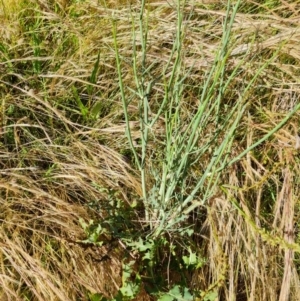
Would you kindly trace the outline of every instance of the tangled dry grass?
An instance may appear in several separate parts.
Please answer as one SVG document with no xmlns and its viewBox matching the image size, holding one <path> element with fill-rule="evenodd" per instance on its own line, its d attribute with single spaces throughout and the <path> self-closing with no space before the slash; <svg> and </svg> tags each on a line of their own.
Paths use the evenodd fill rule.
<svg viewBox="0 0 300 301">
<path fill-rule="evenodd" d="M 100 247 L 84 244 L 85 235 L 79 220 L 106 219 L 105 207 L 113 194 L 129 205 L 140 201 L 142 194 L 141 181 L 129 151 L 120 96 L 112 31 L 112 19 L 117 21 L 117 37 L 122 63 L 122 72 L 129 104 L 132 136 L 138 147 L 140 137 L 137 106 L 132 65 L 132 31 L 136 29 L 137 53 L 139 60 L 143 55 L 138 24 L 139 1 L 87 1 L 7 0 L 0 3 L 0 86 L 1 108 L 0 157 L 1 172 L 0 189 L 0 266 L 0 300 L 62 300 L 89 300 L 89 294 L 100 293 L 109 298 L 115 296 L 121 285 L 121 271 L 125 250 L 121 241 L 112 241 L 111 237 L 103 237 L 104 245 Z M 205 207 L 191 216 L 191 223 L 195 228 L 194 242 L 207 260 L 206 264 L 191 275 L 190 288 L 205 291 L 217 291 L 216 300 L 234 300 L 295 301 L 300 299 L 299 264 L 299 236 L 295 229 L 299 222 L 299 113 L 297 112 L 280 130 L 223 172 L 221 182 Z M 252 1 L 244 0 L 233 24 L 226 69 L 230 71 L 239 66 L 236 76 L 224 93 L 221 115 L 226 113 L 226 107 L 235 104 L 240 92 L 251 80 L 267 60 L 271 61 L 253 83 L 247 94 L 247 108 L 243 115 L 231 157 L 235 157 L 273 129 L 299 102 L 300 47 L 299 6 L 297 1 Z M 222 36 L 227 4 L 222 1 L 191 1 L 184 4 L 184 36 L 181 53 L 186 87 L 182 101 L 182 118 L 188 124 L 199 103 L 199 91 L 207 70 L 212 66 Z M 177 14 L 175 1 L 147 1 L 148 30 L 147 59 L 150 67 L 147 80 L 158 79 L 152 90 L 153 111 L 162 100 L 165 92 L 160 76 L 171 55 L 176 29 Z M 161 117 L 152 129 L 153 136 L 150 142 L 153 150 L 147 163 L 149 169 L 160 164 L 159 152 L 163 143 L 165 119 Z M 190 181 L 193 182 L 207 165 L 204 160 L 191 171 Z M 149 300 L 153 298 L 143 290 L 135 300 Z M 96 76 L 92 75 L 99 54 L 99 63 Z M 214 129 L 207 127 L 207 137 L 212 137 Z M 144 218 L 137 213 L 137 228 Z"/>
</svg>

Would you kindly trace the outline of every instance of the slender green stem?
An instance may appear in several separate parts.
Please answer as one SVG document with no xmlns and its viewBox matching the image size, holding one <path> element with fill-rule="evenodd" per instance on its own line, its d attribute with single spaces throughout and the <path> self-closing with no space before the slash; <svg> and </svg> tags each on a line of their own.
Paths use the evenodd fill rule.
<svg viewBox="0 0 300 301">
<path fill-rule="evenodd" d="M 113 34 L 114 42 L 116 57 L 117 68 L 119 81 L 119 85 L 121 94 L 122 102 L 124 110 L 124 114 L 126 126 L 126 135 L 129 142 L 130 147 L 135 159 L 135 163 L 136 163 L 139 169 L 141 169 L 141 164 L 134 146 L 132 138 L 131 132 L 127 107 L 127 103 L 125 95 L 124 87 L 122 78 L 121 65 L 118 48 L 117 39 L 117 29 L 116 22 L 117 21 L 113 20 Z"/>
<path fill-rule="evenodd" d="M 248 153 L 256 147 L 268 139 L 281 128 L 286 124 L 295 113 L 300 110 L 300 104 L 299 104 L 295 106 L 295 108 L 288 114 L 287 114 L 285 118 L 276 126 L 264 136 L 259 140 L 246 149 L 236 157 L 229 162 L 224 166 L 223 166 L 216 171 L 220 171 L 223 170 L 226 166 L 226 168 L 238 161 Z"/>
</svg>

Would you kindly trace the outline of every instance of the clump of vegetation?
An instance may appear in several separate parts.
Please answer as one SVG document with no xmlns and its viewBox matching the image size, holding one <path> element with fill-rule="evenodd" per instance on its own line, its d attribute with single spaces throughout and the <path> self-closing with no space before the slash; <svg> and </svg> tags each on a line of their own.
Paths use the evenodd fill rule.
<svg viewBox="0 0 300 301">
<path fill-rule="evenodd" d="M 109 300 L 207 300 L 298 300 L 300 296 L 299 285 L 299 239 L 297 230 L 299 215 L 299 84 L 299 25 L 296 17 L 300 8 L 296 2 L 264 1 L 169 1 L 143 0 L 135 3 L 128 1 L 58 1 L 11 0 L 0 3 L 0 68 L 1 126 L 0 152 L 1 236 L 0 263 L 0 300 L 88 300 L 92 301 Z"/>
</svg>

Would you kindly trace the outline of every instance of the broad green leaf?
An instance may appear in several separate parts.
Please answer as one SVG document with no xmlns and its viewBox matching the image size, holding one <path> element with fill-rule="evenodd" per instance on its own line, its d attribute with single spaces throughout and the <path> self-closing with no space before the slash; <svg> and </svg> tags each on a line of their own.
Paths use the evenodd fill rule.
<svg viewBox="0 0 300 301">
<path fill-rule="evenodd" d="M 189 291 L 188 288 L 184 287 L 183 292 L 183 296 L 180 289 L 180 286 L 176 285 L 167 293 L 161 296 L 158 300 L 159 301 L 172 301 L 176 300 L 181 301 L 193 301 L 193 297 Z"/>
<path fill-rule="evenodd" d="M 176 298 L 182 298 L 180 290 L 180 287 L 177 285 L 173 287 L 169 292 L 169 294 L 175 297 Z"/>
<path fill-rule="evenodd" d="M 174 299 L 174 297 L 169 295 L 170 294 L 166 294 L 162 296 L 157 300 L 160 301 L 173 301 Z"/>
<path fill-rule="evenodd" d="M 183 297 L 184 301 L 193 301 L 194 299 L 194 298 L 190 292 L 187 287 L 184 288 L 184 292 L 183 296 L 184 295 Z"/>
</svg>

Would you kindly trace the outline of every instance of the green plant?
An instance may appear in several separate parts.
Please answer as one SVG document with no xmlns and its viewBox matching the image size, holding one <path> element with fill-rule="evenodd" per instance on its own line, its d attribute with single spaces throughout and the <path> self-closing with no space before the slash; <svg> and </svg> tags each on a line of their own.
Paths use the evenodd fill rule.
<svg viewBox="0 0 300 301">
<path fill-rule="evenodd" d="M 235 162 L 278 130 L 292 114 L 296 112 L 296 108 L 291 114 L 262 139 L 234 158 L 229 158 L 236 131 L 247 106 L 245 101 L 249 90 L 263 69 L 267 66 L 268 62 L 258 70 L 253 78 L 240 94 L 235 104 L 227 108 L 226 117 L 220 117 L 220 111 L 224 107 L 223 99 L 229 86 L 237 74 L 243 60 L 229 74 L 226 67 L 230 54 L 230 37 L 231 29 L 239 4 L 239 0 L 232 8 L 229 2 L 224 23 L 220 46 L 211 68 L 207 70 L 206 77 L 199 90 L 199 104 L 189 123 L 184 122 L 181 102 L 186 88 L 185 80 L 189 75 L 189 70 L 185 70 L 182 58 L 182 46 L 184 38 L 183 13 L 185 2 L 177 2 L 177 23 L 174 43 L 168 63 L 164 66 L 161 77 L 165 92 L 163 100 L 155 112 L 151 113 L 151 106 L 149 96 L 157 79 L 147 82 L 147 78 L 154 64 L 147 65 L 147 17 L 144 13 L 145 1 L 141 2 L 139 30 L 141 34 L 142 55 L 139 63 L 136 52 L 136 41 L 135 26 L 133 22 L 133 68 L 136 87 L 135 94 L 139 97 L 138 110 L 140 118 L 141 148 L 141 154 L 138 153 L 134 145 L 129 124 L 128 102 L 122 77 L 121 64 L 116 35 L 116 21 L 114 21 L 114 36 L 117 66 L 120 90 L 126 124 L 126 131 L 129 145 L 141 174 L 143 197 L 146 219 L 152 231 L 150 236 L 154 238 L 171 231 L 173 233 L 180 230 L 181 225 L 185 222 L 192 211 L 204 205 L 213 194 L 223 170 Z M 161 169 L 153 171 L 156 175 L 152 188 L 147 187 L 148 178 L 151 172 L 147 170 L 147 162 L 149 154 L 150 133 L 156 122 L 162 115 L 165 120 L 165 133 L 163 149 L 160 155 L 162 163 Z M 210 160 L 199 178 L 189 190 L 185 186 L 189 178 L 189 172 L 194 164 L 198 164 L 206 154 L 210 154 Z M 204 131 L 209 127 L 212 122 L 215 127 L 215 134 L 203 140 Z"/>
<path fill-rule="evenodd" d="M 182 292 L 181 290 L 182 288 L 176 285 L 172 288 L 165 294 L 159 297 L 158 301 L 176 301 L 174 300 L 183 301 L 193 301 L 194 299 L 192 295 L 190 293 L 187 288 L 184 288 Z"/>
<path fill-rule="evenodd" d="M 229 87 L 239 74 L 243 59 L 232 69 L 227 68 L 231 53 L 231 29 L 240 4 L 238 0 L 233 6 L 228 2 L 219 48 L 216 53 L 214 62 L 206 72 L 198 94 L 199 100 L 198 105 L 188 122 L 185 122 L 182 100 L 187 89 L 186 79 L 190 76 L 190 70 L 185 67 L 182 57 L 182 52 L 185 30 L 183 23 L 185 2 L 177 1 L 177 22 L 174 43 L 167 62 L 163 67 L 161 75 L 151 79 L 151 74 L 156 62 L 148 63 L 147 58 L 148 36 L 148 16 L 145 12 L 146 2 L 142 1 L 139 16 L 139 41 L 137 41 L 136 25 L 132 16 L 133 53 L 132 58 L 135 83 L 135 89 L 128 89 L 138 97 L 138 106 L 137 110 L 140 124 L 140 148 L 136 148 L 134 144 L 130 126 L 129 102 L 123 80 L 121 57 L 117 39 L 117 21 L 113 20 L 113 33 L 119 84 L 126 126 L 126 136 L 137 167 L 140 171 L 145 212 L 145 219 L 150 228 L 150 232 L 140 244 L 148 247 L 150 242 L 167 235 L 175 237 L 183 230 L 191 214 L 207 204 L 207 201 L 213 197 L 217 188 L 221 184 L 220 180 L 224 172 L 243 157 L 278 131 L 300 108 L 299 104 L 259 140 L 250 145 L 240 153 L 232 156 L 232 147 L 242 123 L 242 118 L 248 106 L 247 100 L 254 84 L 263 71 L 275 59 L 277 52 L 257 70 L 247 84 L 238 91 L 238 95 L 234 102 L 227 98 Z M 162 147 L 151 151 L 151 140 L 156 139 L 150 134 L 158 120 L 163 117 L 165 125 Z M 164 97 L 158 106 L 152 104 L 150 96 L 159 80 L 164 90 Z M 187 187 L 193 167 L 201 162 L 204 157 L 206 164 L 198 178 Z M 184 264 L 197 267 L 198 262 L 191 251 L 189 257 L 183 256 Z M 152 171 L 152 166 L 147 164 L 152 156 L 160 157 L 161 164 Z M 205 134 L 212 125 L 214 129 L 210 136 Z M 141 49 L 141 56 L 137 55 L 138 42 Z M 223 116 L 220 112 L 227 112 Z"/>
<path fill-rule="evenodd" d="M 299 219 L 299 149 L 298 140 L 299 118 L 299 33 L 296 1 L 198 1 L 122 0 L 68 1 L 0 0 L 1 29 L 0 60 L 0 197 L 1 242 L 0 255 L 0 300 L 64 301 L 83 300 L 97 301 L 143 299 L 212 301 L 219 300 L 299 300 L 299 269 L 299 236 L 294 226 Z"/>
</svg>

